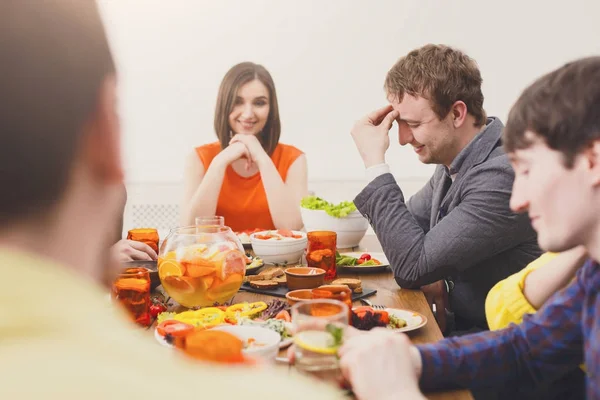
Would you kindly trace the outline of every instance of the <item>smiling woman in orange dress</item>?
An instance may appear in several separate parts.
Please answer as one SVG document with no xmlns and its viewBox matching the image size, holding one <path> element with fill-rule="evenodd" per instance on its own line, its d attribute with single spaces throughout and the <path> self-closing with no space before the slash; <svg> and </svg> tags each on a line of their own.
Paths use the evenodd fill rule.
<svg viewBox="0 0 600 400">
<path fill-rule="evenodd" d="M 233 66 L 226 74 L 220 86 L 216 107 L 214 125 L 218 141 L 195 148 L 187 160 L 185 169 L 182 223 L 186 225 L 194 224 L 196 216 L 222 215 L 225 219 L 225 224 L 235 231 L 249 230 L 254 228 L 275 229 L 299 229 L 303 226 L 299 206 L 301 198 L 307 194 L 307 165 L 305 155 L 295 147 L 279 143 L 281 128 L 276 91 L 271 75 L 263 66 L 248 62 Z"/>
</svg>

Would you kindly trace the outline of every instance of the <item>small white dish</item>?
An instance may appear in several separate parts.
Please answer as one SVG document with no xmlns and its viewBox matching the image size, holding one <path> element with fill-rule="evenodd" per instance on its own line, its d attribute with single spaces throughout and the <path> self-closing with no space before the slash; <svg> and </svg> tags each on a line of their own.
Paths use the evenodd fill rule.
<svg viewBox="0 0 600 400">
<path fill-rule="evenodd" d="M 301 236 L 300 238 L 287 238 L 280 240 L 267 240 L 256 238 L 275 231 L 254 232 L 250 237 L 252 248 L 256 256 L 262 259 L 264 263 L 275 264 L 294 264 L 299 262 L 307 246 L 307 238 L 305 232 L 297 231 L 292 231 L 293 234 Z"/>
</svg>

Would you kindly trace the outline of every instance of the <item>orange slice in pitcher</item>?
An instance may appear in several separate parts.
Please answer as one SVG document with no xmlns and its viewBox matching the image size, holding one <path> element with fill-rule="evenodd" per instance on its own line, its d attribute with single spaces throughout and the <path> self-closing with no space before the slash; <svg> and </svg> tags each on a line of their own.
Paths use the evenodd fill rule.
<svg viewBox="0 0 600 400">
<path fill-rule="evenodd" d="M 213 276 L 206 276 L 202 278 L 203 285 L 205 289 L 207 289 L 211 287 L 214 281 L 215 277 Z"/>
<path fill-rule="evenodd" d="M 159 263 L 158 270 L 160 279 L 164 279 L 166 277 L 171 276 L 175 276 L 179 277 L 185 275 L 186 269 L 184 265 L 174 260 L 169 259 L 163 260 Z"/>
<path fill-rule="evenodd" d="M 182 276 L 181 277 L 175 276 L 166 276 L 163 280 L 164 284 L 180 293 L 186 294 L 187 293 L 193 293 L 195 290 L 193 283 L 188 277 Z"/>
<path fill-rule="evenodd" d="M 234 274 L 229 276 L 224 280 L 218 279 L 220 278 L 215 278 L 213 284 L 206 293 L 207 297 L 211 300 L 216 300 L 220 298 L 229 297 L 233 296 L 239 289 L 241 285 L 243 280 L 243 276 L 239 274 Z"/>
<path fill-rule="evenodd" d="M 206 293 L 207 297 L 211 300 L 215 300 L 224 297 L 230 297 L 237 293 L 240 288 L 244 279 L 243 275 L 234 274 L 227 277 L 227 279 L 222 280 L 217 277 L 210 288 Z"/>
<path fill-rule="evenodd" d="M 197 258 L 192 261 L 188 263 L 186 263 L 187 275 L 191 277 L 196 278 L 213 274 L 216 269 L 216 265 L 211 261 L 201 258 Z"/>
</svg>

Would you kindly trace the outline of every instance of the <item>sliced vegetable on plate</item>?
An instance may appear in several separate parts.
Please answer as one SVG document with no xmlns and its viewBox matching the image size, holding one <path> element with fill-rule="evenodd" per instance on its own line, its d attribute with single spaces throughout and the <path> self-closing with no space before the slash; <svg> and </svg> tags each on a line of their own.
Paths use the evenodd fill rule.
<svg viewBox="0 0 600 400">
<path fill-rule="evenodd" d="M 161 337 L 165 337 L 168 335 L 175 337 L 184 336 L 189 333 L 193 332 L 195 328 L 193 325 L 182 322 L 175 320 L 166 320 L 158 325 L 156 329 L 158 333 Z"/>
<path fill-rule="evenodd" d="M 163 299 L 162 299 L 157 296 L 151 298 L 152 303 L 149 308 L 150 314 L 153 318 L 157 318 L 157 316 L 161 313 L 166 311 L 167 307 Z"/>
<path fill-rule="evenodd" d="M 192 331 L 202 330 L 225 324 L 236 325 L 248 325 L 265 327 L 279 333 L 282 341 L 280 347 L 288 346 L 291 342 L 291 318 L 289 314 L 287 302 L 276 299 L 268 303 L 262 301 L 251 303 L 245 302 L 229 306 L 207 307 L 196 310 L 190 310 L 178 313 L 164 312 L 158 315 L 157 321 L 158 325 L 155 331 L 155 336 L 160 343 L 164 345 L 172 344 L 172 340 L 164 340 L 168 333 L 172 337 L 179 336 L 178 332 L 183 332 L 182 336 Z"/>
<path fill-rule="evenodd" d="M 262 259 L 258 257 L 249 255 L 250 254 L 246 254 L 247 261 L 246 264 L 246 271 L 250 271 L 255 270 L 265 265 Z"/>
<path fill-rule="evenodd" d="M 288 311 L 286 310 L 282 310 L 276 315 L 275 319 L 280 320 L 282 320 L 286 322 L 291 322 L 291 317 Z"/>
<path fill-rule="evenodd" d="M 231 333 L 215 330 L 205 330 L 201 331 L 195 331 L 185 336 L 175 338 L 174 343 L 175 347 L 183 351 L 183 353 L 192 358 L 199 360 L 230 364 L 254 364 L 254 361 L 243 354 L 243 350 L 248 345 Z"/>
<path fill-rule="evenodd" d="M 338 252 L 336 252 L 336 265 L 341 266 L 364 266 L 362 267 L 371 266 L 379 266 L 383 265 L 382 261 L 373 257 L 371 253 L 363 253 L 357 257 L 358 253 L 341 254 Z M 387 259 L 386 264 L 387 266 Z"/>
<path fill-rule="evenodd" d="M 405 332 L 415 330 L 423 326 L 427 323 L 426 317 L 414 311 L 390 308 L 384 310 L 376 309 L 366 306 L 352 308 L 352 325 L 359 330 L 370 330 L 376 327 L 385 327 L 397 332 Z"/>
</svg>

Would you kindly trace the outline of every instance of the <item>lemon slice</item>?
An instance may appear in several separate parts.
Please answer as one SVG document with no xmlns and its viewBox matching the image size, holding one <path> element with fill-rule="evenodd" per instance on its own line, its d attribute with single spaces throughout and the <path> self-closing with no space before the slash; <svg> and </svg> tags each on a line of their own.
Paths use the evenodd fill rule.
<svg viewBox="0 0 600 400">
<path fill-rule="evenodd" d="M 305 350 L 321 354 L 332 355 L 336 354 L 339 346 L 336 345 L 334 336 L 328 332 L 324 331 L 303 331 L 295 335 L 294 340 L 295 345 Z"/>
</svg>

